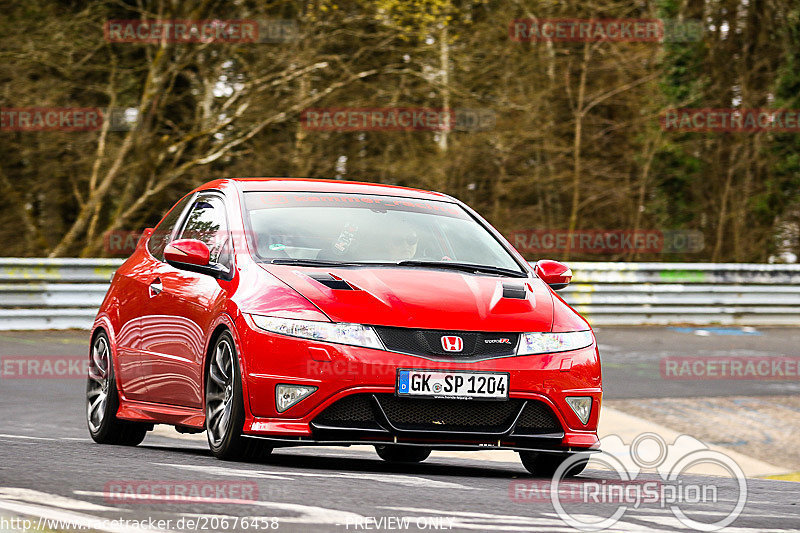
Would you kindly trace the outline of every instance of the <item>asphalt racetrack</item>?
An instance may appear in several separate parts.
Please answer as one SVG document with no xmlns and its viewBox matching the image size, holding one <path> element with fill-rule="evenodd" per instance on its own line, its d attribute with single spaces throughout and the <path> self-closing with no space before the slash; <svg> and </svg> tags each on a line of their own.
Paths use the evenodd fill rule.
<svg viewBox="0 0 800 533">
<path fill-rule="evenodd" d="M 733 514 L 744 490 L 734 477 L 687 473 L 681 483 L 714 490 L 714 501 L 683 501 L 675 509 L 661 500 L 645 502 L 561 499 L 558 511 L 551 499 L 549 480 L 532 478 L 509 452 L 478 452 L 474 455 L 438 452 L 421 465 L 395 466 L 382 462 L 371 448 L 284 448 L 259 463 L 220 462 L 212 457 L 203 439 L 180 435 L 168 428 L 157 429 L 137 448 L 95 445 L 89 438 L 84 417 L 84 378 L 8 375 L 17 367 L 4 367 L 0 385 L 0 531 L 51 530 L 89 528 L 100 531 L 422 531 L 577 531 L 577 527 L 619 514 L 610 531 L 692 531 L 692 523 L 713 523 Z M 788 431 L 788 443 L 798 440 L 795 401 L 800 393 L 800 377 L 775 379 L 674 379 L 664 373 L 664 358 L 791 358 L 800 353 L 800 329 L 690 330 L 663 328 L 596 328 L 603 362 L 606 405 L 647 418 L 651 412 L 660 424 L 670 421 L 671 406 L 746 401 L 768 409 L 777 405 L 795 415 L 764 444 L 739 429 L 728 444 L 746 440 L 760 460 L 798 472 L 800 462 L 776 439 Z M 724 531 L 755 532 L 800 530 L 800 483 L 748 477 L 742 510 Z M 0 359 L 82 355 L 87 352 L 87 332 L 0 332 Z M 562 493 L 620 482 L 616 471 L 591 466 Z M 654 472 L 640 472 L 633 483 L 663 486 L 663 478 Z M 168 493 L 176 487 L 187 487 L 192 500 L 178 499 Z M 716 429 L 703 426 L 702 409 L 697 408 L 695 421 L 698 434 Z M 732 424 L 748 416 L 745 410 L 728 413 Z M 510 460 L 484 460 L 487 453 L 505 454 Z M 750 453 L 746 443 L 737 450 Z"/>
</svg>

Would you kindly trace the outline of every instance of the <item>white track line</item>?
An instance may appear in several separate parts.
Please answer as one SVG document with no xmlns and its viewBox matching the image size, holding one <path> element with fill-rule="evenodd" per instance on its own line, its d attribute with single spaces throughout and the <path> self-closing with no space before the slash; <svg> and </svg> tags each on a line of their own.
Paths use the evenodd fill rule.
<svg viewBox="0 0 800 533">
<path fill-rule="evenodd" d="M 31 489 L 14 487 L 0 487 L 0 499 L 27 503 L 38 504 L 45 502 L 51 507 L 56 507 L 73 511 L 116 511 L 117 509 L 113 507 L 108 507 L 55 494 L 52 494 Z"/>
<path fill-rule="evenodd" d="M 29 436 L 20 435 L 4 434 L 0 434 L 0 438 L 20 439 L 35 440 L 54 441 L 59 439 L 43 437 Z"/>
<path fill-rule="evenodd" d="M 275 517 L 279 522 L 292 523 L 319 524 L 331 524 L 338 525 L 348 523 L 359 523 L 367 518 L 355 513 L 314 506 L 280 502 L 271 502 L 256 500 L 219 500 L 211 498 L 200 498 L 196 500 L 204 500 L 204 503 L 224 503 L 260 507 L 298 514 L 300 516 Z M 173 495 L 146 495 L 140 498 L 143 502 L 154 502 L 175 503 Z M 104 492 L 86 491 L 74 491 L 77 495 L 106 496 Z M 139 498 L 133 497 L 134 500 Z"/>
<path fill-rule="evenodd" d="M 281 471 L 279 477 L 271 472 L 255 470 L 237 469 L 226 467 L 162 463 L 152 463 L 161 466 L 167 466 L 180 469 L 202 472 L 206 474 L 214 475 L 271 479 L 292 480 L 293 477 L 332 478 L 365 481 L 371 481 L 413 487 L 437 488 L 451 490 L 455 489 L 466 490 L 485 490 L 453 482 L 449 482 L 408 475 L 343 472 L 339 473 L 324 473 Z"/>
<path fill-rule="evenodd" d="M 110 533 L 160 533 L 165 530 L 159 530 L 125 525 L 118 520 L 106 519 L 81 513 L 37 505 L 0 499 L 0 509 L 21 515 L 32 516 L 40 518 L 36 530 L 63 529 L 84 529 L 102 531 Z"/>
</svg>

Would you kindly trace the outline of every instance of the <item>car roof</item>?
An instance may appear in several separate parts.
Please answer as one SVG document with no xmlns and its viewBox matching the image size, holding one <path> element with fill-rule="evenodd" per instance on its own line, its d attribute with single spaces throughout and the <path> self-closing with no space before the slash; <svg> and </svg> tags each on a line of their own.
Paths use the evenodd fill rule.
<svg viewBox="0 0 800 533">
<path fill-rule="evenodd" d="M 245 192 L 262 191 L 303 192 L 338 193 L 367 194 L 455 202 L 456 200 L 448 195 L 441 193 L 391 185 L 339 180 L 303 178 L 269 177 L 271 178 L 228 178 L 211 181 L 200 186 L 196 190 L 218 189 L 234 183 Z"/>
</svg>

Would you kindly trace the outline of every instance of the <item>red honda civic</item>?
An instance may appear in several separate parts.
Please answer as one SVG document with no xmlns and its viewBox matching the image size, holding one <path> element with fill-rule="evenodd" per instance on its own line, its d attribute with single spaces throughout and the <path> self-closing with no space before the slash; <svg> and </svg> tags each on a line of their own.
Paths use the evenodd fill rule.
<svg viewBox="0 0 800 533">
<path fill-rule="evenodd" d="M 272 179 L 222 179 L 205 184 L 181 199 L 154 229 L 147 229 L 131 257 L 117 270 L 92 328 L 86 416 L 91 437 L 98 443 L 137 445 L 156 424 L 169 424 L 188 434 L 206 431 L 212 454 L 222 459 L 255 458 L 281 446 L 371 444 L 382 459 L 394 462 L 420 462 L 434 450 L 516 449 L 526 469 L 537 475 L 551 475 L 566 458 L 598 448 L 597 425 L 602 393 L 599 352 L 590 325 L 554 292 L 570 283 L 572 272 L 560 262 L 541 260 L 532 267 L 497 231 L 466 205 L 444 194 L 391 186 L 339 181 L 276 178 Z M 586 465 L 583 460 L 568 472 L 574 476 Z"/>
</svg>

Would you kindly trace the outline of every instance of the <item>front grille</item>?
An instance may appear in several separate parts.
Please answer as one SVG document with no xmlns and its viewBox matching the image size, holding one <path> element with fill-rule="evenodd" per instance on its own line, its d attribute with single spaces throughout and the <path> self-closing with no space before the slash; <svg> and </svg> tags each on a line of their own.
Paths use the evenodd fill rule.
<svg viewBox="0 0 800 533">
<path fill-rule="evenodd" d="M 526 405 L 515 427 L 514 433 L 522 435 L 532 435 L 557 432 L 561 432 L 562 428 L 552 411 L 547 405 L 540 401 L 530 400 Z"/>
<path fill-rule="evenodd" d="M 471 360 L 514 355 L 519 337 L 519 333 L 496 333 L 440 330 L 427 330 L 391 327 L 375 326 L 374 329 L 388 350 L 408 354 L 444 357 L 459 360 Z M 446 351 L 443 347 L 442 341 L 443 336 L 459 336 L 463 342 L 463 349 L 459 352 Z"/>
<path fill-rule="evenodd" d="M 481 432 L 492 433 L 502 432 L 508 430 L 519 412 L 522 400 L 494 401 L 400 398 L 389 394 L 377 395 L 381 406 L 391 424 L 399 429 L 412 431 L 417 430 Z"/>
<path fill-rule="evenodd" d="M 319 420 L 332 421 L 351 421 L 356 420 L 360 421 L 371 420 L 374 418 L 369 394 L 354 394 L 346 397 L 334 403 L 319 415 Z"/>
<path fill-rule="evenodd" d="M 362 393 L 347 396 L 335 402 L 315 418 L 313 422 L 319 427 L 348 429 L 389 430 L 379 410 L 375 407 L 375 398 L 390 425 L 402 431 L 431 431 L 461 433 L 501 433 L 510 429 L 515 420 L 514 435 L 537 435 L 562 432 L 562 428 L 550 407 L 541 401 L 513 399 L 498 401 L 403 398 L 390 394 L 374 394 Z"/>
<path fill-rule="evenodd" d="M 334 403 L 315 418 L 315 422 L 326 426 L 348 428 L 379 428 L 376 422 L 370 394 L 355 394 L 346 397 Z"/>
</svg>

